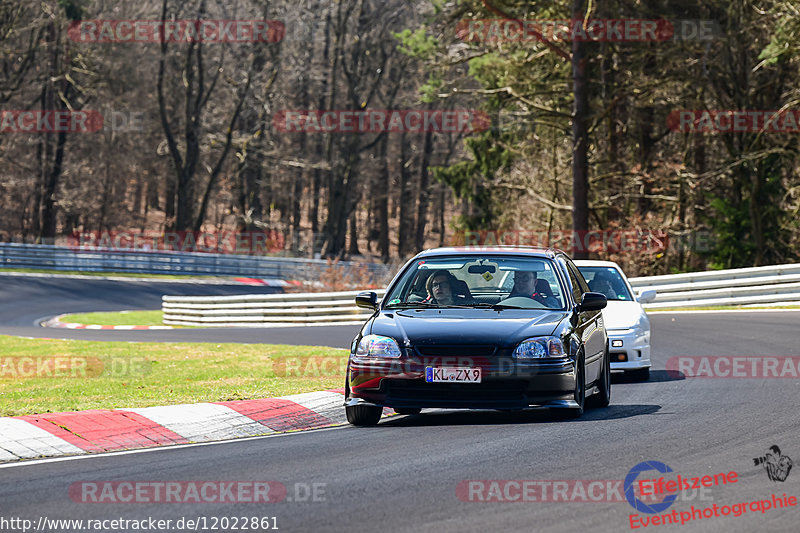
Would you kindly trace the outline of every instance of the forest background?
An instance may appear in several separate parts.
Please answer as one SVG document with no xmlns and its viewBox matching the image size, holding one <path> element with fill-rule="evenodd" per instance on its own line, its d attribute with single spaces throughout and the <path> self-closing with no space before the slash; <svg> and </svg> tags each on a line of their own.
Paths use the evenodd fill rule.
<svg viewBox="0 0 800 533">
<path fill-rule="evenodd" d="M 469 243 L 558 244 L 574 255 L 619 260 L 632 276 L 795 262 L 800 245 L 798 128 L 683 128 L 675 122 L 681 112 L 770 111 L 791 117 L 799 102 L 800 6 L 794 1 L 688 1 L 388 0 L 145 0 L 137 2 L 98 0 L 0 1 L 0 108 L 7 116 L 22 110 L 92 112 L 104 118 L 98 131 L 28 131 L 0 126 L 0 241 L 63 243 L 76 233 L 267 232 L 275 238 L 270 254 L 396 263 L 427 247 Z M 274 21 L 280 37 L 262 42 L 101 42 L 81 39 L 81 22 L 132 21 Z M 390 131 L 285 131 L 280 118 L 291 112 L 406 110 L 433 113 L 467 110 L 489 119 L 483 128 Z M 588 28 L 591 21 L 658 21 L 658 38 L 575 38 L 551 32 L 518 34 L 508 28 L 547 28 L 547 20 Z M 591 249 L 570 249 L 569 235 L 581 238 L 594 231 Z M 614 239 L 636 236 L 627 246 Z"/>
</svg>

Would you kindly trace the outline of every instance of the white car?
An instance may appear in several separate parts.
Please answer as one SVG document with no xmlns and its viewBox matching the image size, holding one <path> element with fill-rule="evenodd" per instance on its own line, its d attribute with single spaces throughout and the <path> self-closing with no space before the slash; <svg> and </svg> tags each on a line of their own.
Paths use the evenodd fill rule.
<svg viewBox="0 0 800 533">
<path fill-rule="evenodd" d="M 605 294 L 608 300 L 608 305 L 602 312 L 608 335 L 612 370 L 622 370 L 638 379 L 645 380 L 649 378 L 651 364 L 650 355 L 650 322 L 641 304 L 652 302 L 656 296 L 656 290 L 646 290 L 637 297 L 621 268 L 616 263 L 609 261 L 575 260 L 574 262 L 586 280 L 591 291 Z"/>
</svg>

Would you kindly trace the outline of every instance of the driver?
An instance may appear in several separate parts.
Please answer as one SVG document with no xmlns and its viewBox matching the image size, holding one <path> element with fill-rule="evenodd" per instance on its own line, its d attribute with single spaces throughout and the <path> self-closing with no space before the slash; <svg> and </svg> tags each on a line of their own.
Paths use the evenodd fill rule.
<svg viewBox="0 0 800 533">
<path fill-rule="evenodd" d="M 612 282 L 607 273 L 601 271 L 596 273 L 593 279 L 589 284 L 590 291 L 604 294 L 609 299 L 617 299 L 617 295 L 615 293 Z"/>
<path fill-rule="evenodd" d="M 514 284 L 508 297 L 524 297 L 532 299 L 547 307 L 559 307 L 559 303 L 555 297 L 542 291 L 537 291 L 536 287 L 537 283 L 537 275 L 535 271 L 514 271 Z M 546 283 L 549 283 L 545 280 L 540 280 Z"/>
</svg>

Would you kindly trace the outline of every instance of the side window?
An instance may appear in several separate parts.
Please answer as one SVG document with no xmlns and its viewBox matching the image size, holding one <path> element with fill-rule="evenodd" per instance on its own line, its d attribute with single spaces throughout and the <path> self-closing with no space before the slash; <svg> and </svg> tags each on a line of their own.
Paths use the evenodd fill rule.
<svg viewBox="0 0 800 533">
<path fill-rule="evenodd" d="M 578 283 L 581 288 L 581 292 L 589 292 L 589 289 L 585 279 L 578 268 L 571 261 L 567 261 L 568 268 L 569 268 L 572 274 L 577 280 Z"/>
<path fill-rule="evenodd" d="M 583 293 L 588 291 L 588 289 L 583 278 L 576 274 L 575 266 L 562 257 L 559 261 L 568 275 L 570 284 L 572 289 L 573 299 L 576 304 L 580 304 Z"/>
</svg>

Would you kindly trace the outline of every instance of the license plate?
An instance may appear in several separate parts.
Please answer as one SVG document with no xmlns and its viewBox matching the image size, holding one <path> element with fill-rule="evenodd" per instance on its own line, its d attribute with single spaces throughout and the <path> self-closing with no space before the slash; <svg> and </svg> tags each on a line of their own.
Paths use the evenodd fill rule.
<svg viewBox="0 0 800 533">
<path fill-rule="evenodd" d="M 481 368 L 465 368 L 443 367 L 426 367 L 426 382 L 452 382 L 477 383 L 481 382 Z"/>
</svg>

